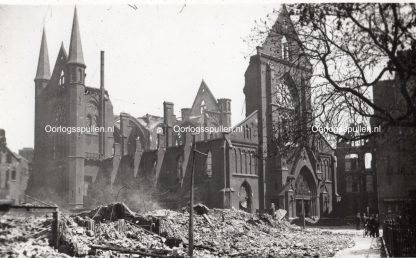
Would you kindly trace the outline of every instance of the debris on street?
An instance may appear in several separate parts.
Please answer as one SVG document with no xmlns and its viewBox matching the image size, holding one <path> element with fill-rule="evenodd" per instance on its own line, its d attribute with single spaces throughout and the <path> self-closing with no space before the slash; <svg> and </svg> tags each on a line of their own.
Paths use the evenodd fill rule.
<svg viewBox="0 0 416 258">
<path fill-rule="evenodd" d="M 186 208 L 179 211 L 165 210 L 158 210 L 142 214 L 133 212 L 124 203 L 112 203 L 105 206 L 101 206 L 91 211 L 77 214 L 61 214 L 59 226 L 60 238 L 58 251 L 49 246 L 51 235 L 50 231 L 52 220 L 50 216 L 21 218 L 8 216 L 0 217 L 0 226 L 2 230 L 0 234 L 0 252 L 8 254 L 12 257 L 66 257 L 71 256 L 114 257 L 123 254 L 133 257 L 186 257 L 188 244 L 188 233 L 189 213 Z M 309 229 L 303 230 L 299 227 L 291 224 L 284 218 L 263 214 L 252 214 L 237 210 L 209 209 L 200 203 L 194 206 L 196 215 L 194 219 L 194 257 L 289 257 L 304 256 L 323 257 L 332 256 L 338 251 L 352 245 L 351 236 L 318 229 Z"/>
</svg>

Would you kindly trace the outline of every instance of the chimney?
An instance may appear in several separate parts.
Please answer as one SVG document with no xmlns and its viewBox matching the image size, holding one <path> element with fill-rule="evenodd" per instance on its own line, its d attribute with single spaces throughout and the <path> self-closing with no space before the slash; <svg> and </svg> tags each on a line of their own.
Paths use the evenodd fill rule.
<svg viewBox="0 0 416 258">
<path fill-rule="evenodd" d="M 100 54 L 100 100 L 99 98 L 100 104 L 100 125 L 102 128 L 106 128 L 105 123 L 105 98 L 104 77 L 104 51 L 101 51 Z M 102 158 L 106 157 L 105 156 L 105 132 L 100 130 L 99 137 L 99 152 Z"/>
<path fill-rule="evenodd" d="M 182 107 L 181 112 L 182 121 L 188 121 L 190 118 L 191 112 L 191 108 L 183 108 Z"/>
<path fill-rule="evenodd" d="M 169 147 L 173 145 L 173 133 L 172 135 L 173 128 L 172 128 L 174 123 L 175 123 L 176 118 L 174 114 L 174 104 L 171 102 L 166 102 L 166 100 L 163 104 L 164 108 L 164 123 L 165 129 L 164 133 L 166 138 L 165 143 L 166 147 Z"/>
<path fill-rule="evenodd" d="M 5 131 L 4 129 L 0 129 L 0 146 L 6 146 L 6 140 Z"/>
<path fill-rule="evenodd" d="M 219 105 L 220 113 L 220 124 L 224 126 L 225 127 L 231 127 L 231 101 L 232 100 L 223 98 L 217 100 Z"/>
</svg>

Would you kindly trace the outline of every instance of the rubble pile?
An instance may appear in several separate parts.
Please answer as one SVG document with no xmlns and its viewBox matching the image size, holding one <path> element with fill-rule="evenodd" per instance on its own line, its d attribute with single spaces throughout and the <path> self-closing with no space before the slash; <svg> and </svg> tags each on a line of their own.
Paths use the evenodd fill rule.
<svg viewBox="0 0 416 258">
<path fill-rule="evenodd" d="M 51 216 L 31 217 L 24 217 L 5 215 L 0 217 L 0 257 L 70 257 L 65 254 L 57 252 L 55 249 L 49 246 L 49 241 L 51 230 L 51 224 L 52 220 Z"/>
<path fill-rule="evenodd" d="M 63 216 L 61 220 L 63 221 L 61 244 L 59 250 L 65 252 L 71 255 L 80 256 L 92 255 L 101 256 L 107 256 L 113 253 L 124 253 L 124 251 L 136 251 L 137 254 L 145 254 L 178 256 L 182 251 L 178 248 L 169 248 L 163 243 L 167 240 L 154 233 L 123 219 L 116 221 L 108 221 L 104 223 L 91 223 L 79 216 L 71 217 Z"/>
<path fill-rule="evenodd" d="M 209 221 L 202 216 L 195 216 L 194 227 L 194 244 L 197 256 L 203 256 L 208 254 L 218 256 L 240 257 L 267 256 L 278 257 L 297 256 L 333 256 L 337 251 L 352 245 L 351 237 L 343 234 L 336 234 L 329 231 L 325 231 L 317 229 L 311 229 L 303 230 L 299 227 L 291 224 L 285 220 L 276 220 L 267 214 L 256 215 L 236 210 L 231 210 L 211 209 L 208 215 Z M 187 247 L 188 241 L 188 229 L 189 215 L 187 211 L 179 212 L 167 210 L 161 210 L 155 215 L 163 218 L 160 223 L 160 232 L 163 236 L 180 239 L 183 245 Z M 156 216 L 149 213 L 144 216 Z"/>
<path fill-rule="evenodd" d="M 142 214 L 135 213 L 122 203 L 113 203 L 90 211 L 74 215 L 61 215 L 59 224 L 60 238 L 59 253 L 49 246 L 51 223 L 52 219 L 47 217 L 37 218 L 22 218 L 0 217 L 0 225 L 2 229 L 0 236 L 0 253 L 6 253 L 13 257 L 68 257 L 64 254 L 72 256 L 117 257 L 123 253 L 132 257 L 186 257 L 187 249 L 189 244 L 188 239 L 189 210 L 183 209 L 181 211 L 159 210 Z M 351 236 L 318 229 L 309 229 L 303 230 L 299 227 L 291 224 L 284 219 L 276 219 L 269 215 L 265 214 L 256 215 L 237 210 L 209 209 L 202 205 L 195 205 L 194 210 L 194 257 L 285 257 L 318 256 L 323 257 L 332 256 L 339 250 L 346 248 L 352 244 Z"/>
</svg>

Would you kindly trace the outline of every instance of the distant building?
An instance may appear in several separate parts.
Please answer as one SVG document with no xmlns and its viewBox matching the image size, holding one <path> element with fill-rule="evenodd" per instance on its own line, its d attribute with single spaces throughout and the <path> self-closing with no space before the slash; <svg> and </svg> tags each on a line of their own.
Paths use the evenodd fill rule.
<svg viewBox="0 0 416 258">
<path fill-rule="evenodd" d="M 362 214 L 368 212 L 367 209 L 372 213 L 376 213 L 378 209 L 377 188 L 377 175 L 375 165 L 375 160 L 373 159 L 374 147 L 374 142 L 373 138 L 363 138 L 365 139 L 353 140 L 338 140 L 336 149 L 338 177 L 338 189 L 342 199 L 337 208 L 337 215 L 343 217 L 355 217 L 358 212 Z M 353 124 L 349 126 L 353 128 L 357 126 Z M 345 135 L 347 139 L 352 137 Z M 365 135 L 353 135 L 357 137 Z M 358 126 L 364 126 L 362 123 Z"/>
<path fill-rule="evenodd" d="M 134 117 L 126 112 L 114 117 L 110 99 L 102 84 L 100 89 L 85 86 L 85 64 L 83 59 L 78 19 L 75 11 L 68 57 L 62 46 L 55 65 L 54 72 L 50 75 L 45 32 L 43 33 L 37 73 L 35 80 L 36 91 L 35 126 L 35 148 L 32 192 L 43 198 L 57 197 L 62 199 L 67 206 L 76 207 L 88 205 L 109 192 L 113 193 L 111 200 L 115 199 L 122 188 L 143 188 L 160 189 L 158 199 L 167 207 L 176 208 L 185 206 L 189 199 L 189 179 L 192 169 L 192 160 L 195 159 L 195 199 L 211 207 L 242 209 L 248 212 L 270 208 L 272 204 L 287 211 L 290 218 L 301 217 L 303 202 L 306 216 L 314 217 L 329 216 L 333 213 L 333 207 L 339 200 L 334 151 L 320 135 L 302 136 L 286 154 L 278 148 L 293 141 L 296 137 L 288 137 L 287 133 L 290 128 L 300 124 L 304 131 L 311 122 L 311 95 L 308 87 L 312 69 L 293 39 L 293 27 L 287 10 L 283 8 L 274 29 L 263 44 L 251 58 L 245 76 L 246 118 L 231 129 L 231 99 L 216 98 L 203 80 L 190 108 L 182 108 L 178 118 L 174 111 L 174 103 L 163 102 L 163 116 L 149 115 Z M 57 127 L 102 126 L 113 128 L 114 132 L 96 133 L 47 133 L 44 128 L 49 125 Z M 206 130 L 200 128 L 220 128 L 213 132 L 205 131 L 196 136 L 196 155 L 192 149 L 191 132 L 180 131 L 179 129 Z M 299 58 L 303 61 L 298 66 L 291 63 Z"/>
<path fill-rule="evenodd" d="M 6 141 L 5 130 L 0 129 L 0 199 L 7 199 L 12 200 L 14 204 L 17 204 L 25 202 L 25 193 L 29 177 L 29 162 L 23 157 L 17 154 L 12 152 L 7 146 Z"/>
</svg>

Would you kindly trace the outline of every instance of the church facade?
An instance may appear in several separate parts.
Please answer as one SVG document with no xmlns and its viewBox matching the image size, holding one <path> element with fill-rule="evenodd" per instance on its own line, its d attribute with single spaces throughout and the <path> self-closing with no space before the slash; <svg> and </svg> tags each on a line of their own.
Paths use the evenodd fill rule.
<svg viewBox="0 0 416 258">
<path fill-rule="evenodd" d="M 250 212 L 267 209 L 273 206 L 287 210 L 289 218 L 300 217 L 302 212 L 311 217 L 330 216 L 340 198 L 337 193 L 336 161 L 334 151 L 320 135 L 308 133 L 312 121 L 311 98 L 309 86 L 312 69 L 310 64 L 302 55 L 294 39 L 295 33 L 288 13 L 284 6 L 275 25 L 264 43 L 251 58 L 245 74 L 246 118 L 236 125 L 231 126 L 231 99 L 215 97 L 203 79 L 190 108 L 182 108 L 180 115 L 175 114 L 173 102 L 164 102 L 162 116 L 147 114 L 141 117 L 134 117 L 126 112 L 114 117 L 109 95 L 104 86 L 104 69 L 101 74 L 101 86 L 96 88 L 85 85 L 85 74 L 86 66 L 84 62 L 77 15 L 75 11 L 68 56 L 62 46 L 51 76 L 50 74 L 45 31 L 43 35 L 36 78 L 35 139 L 34 175 L 30 183 L 31 191 L 41 198 L 40 185 L 46 186 L 46 195 L 57 194 L 68 206 L 77 207 L 87 206 L 96 197 L 92 194 L 103 185 L 115 193 L 125 187 L 145 187 L 159 190 L 160 203 L 169 208 L 178 208 L 187 204 L 190 190 L 189 181 L 193 164 L 195 175 L 195 201 L 204 203 L 210 207 L 241 209 Z M 74 127 L 79 126 L 113 128 L 102 132 L 68 134 L 44 132 L 47 125 Z M 192 134 L 179 128 L 233 128 L 229 131 L 204 132 L 195 136 L 195 145 L 192 149 Z"/>
</svg>

